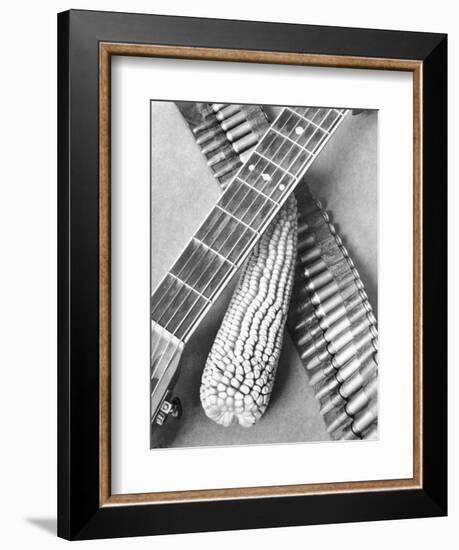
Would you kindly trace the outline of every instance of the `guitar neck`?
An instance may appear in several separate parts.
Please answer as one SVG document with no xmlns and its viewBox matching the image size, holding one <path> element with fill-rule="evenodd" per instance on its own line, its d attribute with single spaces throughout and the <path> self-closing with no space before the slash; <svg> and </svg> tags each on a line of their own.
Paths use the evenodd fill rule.
<svg viewBox="0 0 459 550">
<path fill-rule="evenodd" d="M 266 228 L 279 211 L 309 167 L 341 123 L 347 111 L 343 109 L 305 108 L 292 108 L 284 107 L 249 157 L 239 170 L 203 223 L 153 293 L 151 299 L 151 314 L 153 323 L 158 325 L 183 343 L 187 342 L 197 326 L 255 245 Z"/>
</svg>

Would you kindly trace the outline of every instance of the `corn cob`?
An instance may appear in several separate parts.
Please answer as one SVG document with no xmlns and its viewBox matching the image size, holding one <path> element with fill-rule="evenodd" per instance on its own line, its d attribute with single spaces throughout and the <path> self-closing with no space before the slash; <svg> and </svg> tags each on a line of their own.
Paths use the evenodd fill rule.
<svg viewBox="0 0 459 550">
<path fill-rule="evenodd" d="M 268 405 L 275 378 L 293 283 L 297 238 L 297 214 L 295 197 L 291 197 L 261 238 L 246 264 L 212 347 L 203 372 L 200 393 L 201 402 L 207 417 L 224 426 L 238 423 L 244 427 L 250 427 L 262 416 Z"/>
</svg>

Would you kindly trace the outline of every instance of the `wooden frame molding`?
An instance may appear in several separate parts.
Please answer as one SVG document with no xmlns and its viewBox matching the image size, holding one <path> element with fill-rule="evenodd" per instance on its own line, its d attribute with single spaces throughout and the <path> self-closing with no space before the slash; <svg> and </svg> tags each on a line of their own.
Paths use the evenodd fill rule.
<svg viewBox="0 0 459 550">
<path fill-rule="evenodd" d="M 423 373 L 422 341 L 423 337 L 423 279 L 422 275 L 423 257 L 423 173 L 422 169 L 423 103 L 423 64 L 421 60 L 343 56 L 194 47 L 167 46 L 163 45 L 100 42 L 99 47 L 99 299 L 100 329 L 99 337 L 100 447 L 100 473 L 99 506 L 104 507 L 139 504 L 246 499 L 261 497 L 282 497 L 291 496 L 407 489 L 421 489 L 423 476 L 423 405 L 422 401 Z M 409 479 L 393 479 L 389 480 L 259 487 L 255 488 L 237 488 L 133 494 L 111 494 L 110 439 L 110 204 L 110 101 L 111 57 L 115 55 L 225 61 L 232 62 L 262 63 L 326 67 L 408 71 L 413 73 L 414 112 L 413 131 L 414 177 L 413 212 L 414 219 L 413 234 L 414 255 L 413 260 L 414 294 L 413 388 L 414 394 L 413 425 L 413 477 Z"/>
</svg>

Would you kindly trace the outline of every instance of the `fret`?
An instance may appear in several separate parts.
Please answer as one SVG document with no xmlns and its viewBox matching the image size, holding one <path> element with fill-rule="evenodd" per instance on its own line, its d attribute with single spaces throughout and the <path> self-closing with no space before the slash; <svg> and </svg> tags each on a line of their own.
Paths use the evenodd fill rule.
<svg viewBox="0 0 459 550">
<path fill-rule="evenodd" d="M 283 135 L 288 137 L 297 142 L 297 136 L 301 135 L 301 131 L 305 126 L 304 122 L 306 121 L 304 117 L 308 111 L 308 109 L 302 108 L 301 109 L 285 108 L 272 127 Z"/>
<path fill-rule="evenodd" d="M 294 174 L 290 173 L 288 169 L 284 167 L 279 164 L 272 158 L 270 158 L 264 154 L 259 150 L 257 150 L 257 155 L 267 162 L 268 163 L 272 164 L 278 169 L 294 178 L 295 176 Z M 270 181 L 271 178 L 267 179 L 265 179 L 262 174 L 262 179 L 265 181 Z"/>
<path fill-rule="evenodd" d="M 221 205 L 217 204 L 216 207 L 219 210 L 223 213 L 232 218 L 237 222 L 245 226 L 247 230 L 248 229 L 254 231 L 252 228 L 243 221 L 239 219 L 231 213 L 224 209 Z M 258 233 L 256 230 L 255 233 Z"/>
<path fill-rule="evenodd" d="M 236 178 L 237 180 L 238 178 L 240 182 L 247 186 L 251 188 L 255 191 L 261 195 L 268 201 L 272 202 L 274 205 L 279 206 L 279 203 L 258 189 L 254 187 L 246 181 L 241 180 L 237 175 Z"/>
<path fill-rule="evenodd" d="M 293 140 L 301 147 L 308 150 L 313 156 L 320 145 L 329 135 L 324 129 L 319 126 L 310 124 L 305 118 L 298 113 L 289 109 L 285 114 L 285 118 L 291 115 L 290 119 L 286 122 L 285 126 L 289 129 L 288 137 Z"/>
<path fill-rule="evenodd" d="M 263 157 L 270 159 L 293 178 L 299 173 L 307 160 L 313 153 L 293 139 L 273 129 L 273 136 L 267 134 L 259 146 L 263 149 Z M 259 155 L 260 153 L 257 149 Z"/>
<path fill-rule="evenodd" d="M 233 262 L 223 256 L 218 252 L 195 237 L 193 242 L 206 249 L 208 260 L 207 264 L 199 263 L 195 272 L 195 276 L 191 282 L 194 287 L 201 291 L 204 296 L 211 300 L 213 299 L 219 287 L 229 274 L 233 272 L 236 266 Z"/>
<path fill-rule="evenodd" d="M 288 109 L 294 112 L 307 122 L 307 123 L 312 124 L 320 128 L 325 133 L 331 134 L 336 123 L 340 121 L 344 115 L 345 110 L 331 109 L 313 109 L 309 111 L 315 111 L 312 117 L 304 115 L 309 113 L 301 114 L 298 110 Z"/>
<path fill-rule="evenodd" d="M 244 252 L 246 248 L 259 234 L 248 224 L 231 212 L 231 202 L 228 209 L 219 205 L 213 209 L 206 222 L 196 233 L 195 238 L 219 254 L 232 264 L 236 264 L 239 258 Z M 210 223 L 211 230 L 206 229 Z"/>
<path fill-rule="evenodd" d="M 312 155 L 312 152 L 307 149 L 308 148 L 300 147 L 294 140 L 278 131 L 277 129 L 273 128 L 269 131 L 273 132 L 279 136 L 286 140 L 291 144 L 302 150 L 302 151 Z"/>
<path fill-rule="evenodd" d="M 323 127 L 322 126 L 320 122 L 315 122 L 314 120 L 303 115 L 300 115 L 302 119 L 303 119 L 309 124 L 313 126 L 327 134 L 331 133 Z"/>
<path fill-rule="evenodd" d="M 203 298 L 193 291 L 186 289 L 187 294 L 184 291 L 175 304 L 171 304 L 170 309 L 170 314 L 166 324 L 161 323 L 167 331 L 182 341 L 188 332 L 192 327 L 198 317 L 208 309 L 210 302 Z"/>
<path fill-rule="evenodd" d="M 257 191 L 254 191 L 254 186 L 246 185 L 240 174 L 232 183 L 229 190 L 230 192 L 226 196 L 222 196 L 218 205 L 249 227 L 256 234 L 263 225 L 265 219 L 272 212 L 277 210 L 279 206 L 277 202 L 272 200 L 270 201 Z"/>
<path fill-rule="evenodd" d="M 235 266 L 237 265 L 230 261 L 218 252 L 202 241 L 199 240 L 194 236 L 191 238 L 198 243 L 204 248 L 211 251 L 214 254 L 234 267 L 237 267 Z"/>
<path fill-rule="evenodd" d="M 323 122 L 328 115 L 331 111 L 331 109 L 325 108 L 298 108 L 294 111 L 301 116 L 309 123 L 315 126 L 320 129 L 325 133 L 329 133 L 325 126 L 324 127 Z"/>
<path fill-rule="evenodd" d="M 295 181 L 295 177 L 284 170 L 266 158 L 260 155 L 257 149 L 251 156 L 249 162 L 243 166 L 240 172 L 238 173 L 237 178 L 245 182 L 252 187 L 260 191 L 267 196 L 273 201 L 279 204 L 283 197 L 288 191 Z"/>
<path fill-rule="evenodd" d="M 197 238 L 193 238 L 170 271 L 171 275 L 185 284 L 197 293 L 210 300 L 213 296 L 219 283 L 228 273 L 234 267 L 234 263 L 229 261 L 215 250 L 201 242 Z"/>
<path fill-rule="evenodd" d="M 175 280 L 179 282 L 194 292 L 195 292 L 203 298 L 209 301 L 210 303 L 210 300 L 198 290 L 186 282 L 181 279 L 177 276 L 170 272 L 169 271 L 168 275 L 172 276 Z"/>
<path fill-rule="evenodd" d="M 161 300 L 161 303 L 156 304 L 156 307 L 152 308 L 151 319 L 179 338 L 177 331 L 180 325 L 180 320 L 183 316 L 184 312 L 188 311 L 192 312 L 201 311 L 211 301 L 199 295 L 200 294 L 186 286 L 179 280 L 167 273 L 162 283 L 151 299 L 160 291 L 163 284 L 168 285 L 167 300 Z"/>
</svg>

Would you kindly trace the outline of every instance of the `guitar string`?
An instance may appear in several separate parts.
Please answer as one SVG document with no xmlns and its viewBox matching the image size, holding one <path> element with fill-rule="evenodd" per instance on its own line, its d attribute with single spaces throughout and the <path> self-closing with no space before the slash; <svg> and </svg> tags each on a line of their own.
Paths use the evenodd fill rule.
<svg viewBox="0 0 459 550">
<path fill-rule="evenodd" d="M 317 110 L 314 115 L 310 120 L 304 119 L 304 115 L 309 112 L 310 108 L 306 108 L 306 110 L 301 114 L 295 111 L 289 109 L 285 109 L 282 111 L 288 111 L 289 115 L 288 119 L 284 123 L 284 125 L 280 128 L 283 128 L 296 114 L 296 117 L 300 117 L 300 123 L 302 118 L 307 124 L 306 129 L 313 125 L 315 128 L 314 132 L 311 135 L 305 145 L 301 146 L 297 140 L 295 143 L 301 150 L 294 158 L 292 162 L 289 163 L 289 168 L 296 162 L 307 146 L 314 137 L 319 129 L 319 127 L 314 123 L 314 119 L 320 111 L 320 109 Z M 179 329 L 188 315 L 190 314 L 200 298 L 199 294 L 193 303 L 189 308 L 189 309 L 182 317 L 182 319 L 179 324 L 174 330 L 172 334 L 175 338 L 178 338 L 176 334 L 175 334 Z M 167 322 L 163 327 L 167 332 L 167 328 L 178 312 L 180 307 L 181 307 L 192 293 L 193 291 L 193 286 L 187 293 L 182 302 L 174 312 Z M 280 161 L 280 164 L 294 149 L 293 143 L 292 145 L 285 154 Z M 332 111 L 332 109 L 328 109 L 325 115 L 319 123 L 319 125 L 328 118 L 329 115 Z M 273 157 L 278 153 L 280 149 L 288 140 L 285 139 L 285 136 L 278 136 L 284 138 L 284 142 L 280 145 Z M 290 131 L 288 135 L 289 139 L 295 131 L 298 123 L 294 121 L 296 126 Z M 338 111 L 338 116 L 336 116 L 331 125 L 330 128 L 334 125 L 341 115 Z M 202 309 L 198 312 L 196 316 L 193 320 L 193 322 L 201 315 L 206 303 Z M 195 284 L 199 282 L 203 275 L 208 269 L 212 263 L 209 264 L 202 274 L 200 276 L 198 280 Z M 168 308 L 170 305 L 183 288 L 183 286 L 176 294 L 169 303 Z M 316 146 L 317 149 L 323 140 L 325 136 L 322 136 Z M 286 172 L 281 168 L 277 166 L 273 173 L 273 176 L 279 168 L 282 172 Z M 243 200 L 248 196 L 249 192 L 248 191 L 239 204 L 238 207 L 242 204 Z M 274 136 L 271 140 L 267 146 L 268 147 L 272 144 L 276 136 Z M 265 168 L 270 164 L 267 161 L 261 157 L 261 161 L 265 160 Z M 311 155 L 305 161 L 303 165 L 309 161 L 313 154 L 311 151 Z M 273 187 L 270 197 L 276 191 L 276 187 Z M 212 281 L 212 277 L 206 285 L 204 291 Z M 233 251 L 242 236 L 242 235 L 235 244 L 232 249 Z M 222 263 L 217 269 L 216 274 L 224 264 Z M 248 208 L 246 212 L 249 211 L 253 203 L 253 201 Z M 285 173 L 281 176 L 281 181 L 285 177 Z M 183 265 L 179 272 L 180 274 L 183 270 L 184 266 Z M 258 214 L 259 210 L 253 217 L 253 220 Z M 260 177 L 260 175 L 257 176 L 257 182 Z M 223 247 L 227 239 L 226 238 L 222 246 Z M 282 116 L 283 112 L 281 112 L 279 118 Z M 258 158 L 257 165 L 260 160 Z M 325 129 L 320 127 L 323 131 Z M 164 313 L 160 316 L 163 317 Z M 165 350 L 162 355 L 164 356 Z M 266 205 L 264 205 L 260 208 L 262 208 Z M 222 230 L 220 233 L 224 232 Z M 169 289 L 172 287 L 170 285 Z M 211 230 L 209 229 L 207 232 Z M 300 170 L 300 171 L 304 166 Z"/>
</svg>

